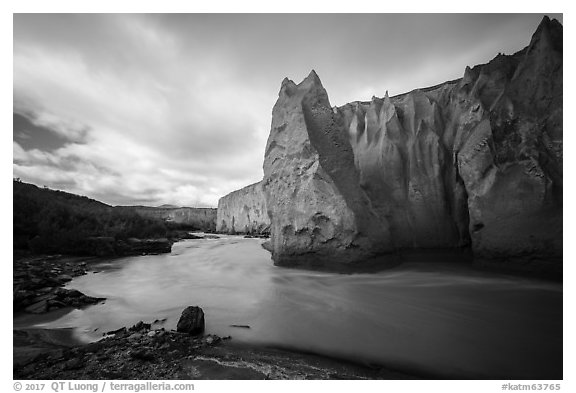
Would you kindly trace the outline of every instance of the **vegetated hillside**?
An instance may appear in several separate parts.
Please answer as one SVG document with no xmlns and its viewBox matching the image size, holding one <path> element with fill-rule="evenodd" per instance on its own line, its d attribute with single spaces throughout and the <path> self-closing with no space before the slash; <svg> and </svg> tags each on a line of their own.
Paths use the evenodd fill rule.
<svg viewBox="0 0 576 393">
<path fill-rule="evenodd" d="M 13 221 L 14 249 L 26 249 L 40 253 L 57 253 L 81 255 L 112 255 L 124 253 L 117 246 L 129 238 L 147 239 L 152 238 L 165 238 L 168 234 L 167 228 L 161 221 L 143 217 L 129 210 L 116 208 L 86 197 L 24 183 L 16 179 L 13 183 Z"/>
</svg>

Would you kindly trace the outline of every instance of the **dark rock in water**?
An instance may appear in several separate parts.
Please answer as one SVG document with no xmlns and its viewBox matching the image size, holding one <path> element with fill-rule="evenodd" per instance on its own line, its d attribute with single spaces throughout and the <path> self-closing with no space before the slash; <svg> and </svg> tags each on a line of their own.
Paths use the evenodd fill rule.
<svg viewBox="0 0 576 393">
<path fill-rule="evenodd" d="M 177 324 L 177 332 L 187 333 L 191 335 L 197 335 L 203 333 L 205 327 L 205 323 L 203 310 L 199 307 L 195 306 L 189 306 L 183 311 L 181 316 Z"/>
<path fill-rule="evenodd" d="M 148 330 L 151 328 L 151 324 L 145 323 L 142 321 L 140 321 L 135 324 L 135 325 L 128 329 L 130 331 L 138 332 L 144 330 Z"/>
</svg>

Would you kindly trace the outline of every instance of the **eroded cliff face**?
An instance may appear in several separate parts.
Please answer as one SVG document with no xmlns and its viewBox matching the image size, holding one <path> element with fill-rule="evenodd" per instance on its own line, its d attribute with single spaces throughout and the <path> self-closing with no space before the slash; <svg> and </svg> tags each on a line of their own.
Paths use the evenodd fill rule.
<svg viewBox="0 0 576 393">
<path fill-rule="evenodd" d="M 270 220 L 267 213 L 266 201 L 262 187 L 262 183 L 259 182 L 233 192 L 221 198 L 218 204 L 217 221 L 217 231 L 224 233 L 267 234 L 270 232 Z"/>
<path fill-rule="evenodd" d="M 360 186 L 368 195 L 374 208 L 381 219 L 389 223 L 392 236 L 390 240 L 394 248 L 458 247 L 469 244 L 466 192 L 462 179 L 458 175 L 451 143 L 450 104 L 449 97 L 457 85 L 453 83 L 448 83 L 429 91 L 417 90 L 401 96 L 391 98 L 387 95 L 382 99 L 374 97 L 370 103 L 355 103 L 339 108 L 346 120 L 346 127 L 355 154 L 355 164 L 360 174 Z"/>
<path fill-rule="evenodd" d="M 460 85 L 461 108 L 477 109 L 482 118 L 470 124 L 470 131 L 461 130 L 458 151 L 458 169 L 467 189 L 472 245 L 476 255 L 504 257 L 511 256 L 560 256 L 562 252 L 562 147 L 563 140 L 562 107 L 563 66 L 562 61 L 562 26 L 556 21 L 545 18 L 539 26 L 528 47 L 513 56 L 499 56 L 487 65 L 468 69 Z"/>
<path fill-rule="evenodd" d="M 499 55 L 488 64 L 466 69 L 464 77 L 460 80 L 390 98 L 374 99 L 369 103 L 354 103 L 342 107 L 355 155 L 355 163 L 361 174 L 361 186 L 366 190 L 379 215 L 390 222 L 394 247 L 454 247 L 471 243 L 476 256 L 500 257 L 561 255 L 562 249 L 562 25 L 545 17 L 527 48 L 511 56 Z"/>
<path fill-rule="evenodd" d="M 201 208 L 179 207 L 174 208 L 166 207 L 130 206 L 132 207 L 126 207 L 145 217 L 160 219 L 166 222 L 185 225 L 196 229 L 208 231 L 214 231 L 216 228 L 216 221 L 217 211 L 213 208 Z"/>
<path fill-rule="evenodd" d="M 372 102 L 349 104 L 339 109 L 344 113 L 362 183 L 379 214 L 390 222 L 395 247 L 452 247 L 471 243 L 476 255 L 507 256 L 561 253 L 562 177 L 562 27 L 557 23 L 545 19 L 537 30 L 528 48 L 512 56 L 499 55 L 488 64 L 466 69 L 464 76 L 461 80 L 391 98 L 373 98 Z"/>
<path fill-rule="evenodd" d="M 471 246 L 476 257 L 553 257 L 562 255 L 562 26 L 555 20 L 544 18 L 527 48 L 513 55 L 499 55 L 487 64 L 466 69 L 462 79 L 392 97 L 373 98 L 371 102 L 355 102 L 331 109 L 327 94 L 314 71 L 299 85 L 285 78 L 273 111 L 272 126 L 265 153 L 263 187 L 270 224 L 272 256 L 276 264 L 293 264 L 311 260 L 319 264 L 356 263 L 381 253 L 404 248 L 450 248 Z"/>
<path fill-rule="evenodd" d="M 343 132 L 344 124 L 341 114 L 331 108 L 327 94 L 316 74 L 313 70 L 310 75 L 298 85 L 287 79 L 283 81 L 278 100 L 273 109 L 272 126 L 265 153 L 263 185 L 271 224 L 271 247 L 274 260 L 279 264 L 323 263 L 348 262 L 364 258 L 374 253 L 390 250 L 390 235 L 387 223 L 380 220 L 372 208 L 368 197 L 359 186 L 360 175 L 354 164 L 354 155 L 347 134 Z"/>
</svg>

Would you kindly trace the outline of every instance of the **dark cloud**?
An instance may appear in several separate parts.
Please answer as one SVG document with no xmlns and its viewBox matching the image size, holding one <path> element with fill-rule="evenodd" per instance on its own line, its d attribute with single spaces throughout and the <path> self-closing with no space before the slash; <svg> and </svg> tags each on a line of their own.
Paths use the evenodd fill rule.
<svg viewBox="0 0 576 393">
<path fill-rule="evenodd" d="M 499 52 L 512 53 L 526 46 L 542 15 L 532 14 L 492 14 L 480 15 L 434 14 L 429 15 L 343 14 L 213 14 L 144 15 L 136 14 L 15 14 L 14 19 L 14 175 L 25 180 L 89 196 L 113 204 L 162 204 L 215 206 L 218 197 L 262 178 L 262 161 L 271 118 L 271 111 L 284 76 L 299 82 L 314 68 L 319 74 L 334 106 L 354 100 L 368 100 L 373 95 L 395 94 L 461 77 L 466 66 L 488 61 Z"/>
<path fill-rule="evenodd" d="M 38 149 L 48 151 L 53 151 L 63 146 L 71 141 L 45 127 L 35 125 L 35 124 L 26 117 L 16 113 L 13 113 L 13 139 L 19 143 L 25 150 Z"/>
</svg>

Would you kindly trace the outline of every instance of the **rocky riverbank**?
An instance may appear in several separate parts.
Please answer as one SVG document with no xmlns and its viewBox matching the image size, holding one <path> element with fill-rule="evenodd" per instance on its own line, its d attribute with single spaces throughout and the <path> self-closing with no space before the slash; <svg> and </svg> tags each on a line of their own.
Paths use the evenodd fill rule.
<svg viewBox="0 0 576 393">
<path fill-rule="evenodd" d="M 141 322 L 130 328 L 123 328 L 109 334 L 100 341 L 85 345 L 59 346 L 24 331 L 14 331 L 14 341 L 23 345 L 43 345 L 37 341 L 44 341 L 44 351 L 32 357 L 17 359 L 18 347 L 14 350 L 15 359 L 13 373 L 14 379 L 148 379 L 340 379 L 414 379 L 413 376 L 377 367 L 369 367 L 317 356 L 274 349 L 239 346 L 231 344 L 231 337 L 220 337 L 212 334 L 197 336 L 157 328 L 157 323 L 148 324 Z"/>
<path fill-rule="evenodd" d="M 13 264 L 13 312 L 43 313 L 66 307 L 80 307 L 95 304 L 106 299 L 91 297 L 86 295 L 77 290 L 63 288 L 64 285 L 75 277 L 86 274 L 89 263 L 100 259 L 94 258 L 64 257 L 60 255 L 48 256 L 15 256 Z"/>
</svg>

